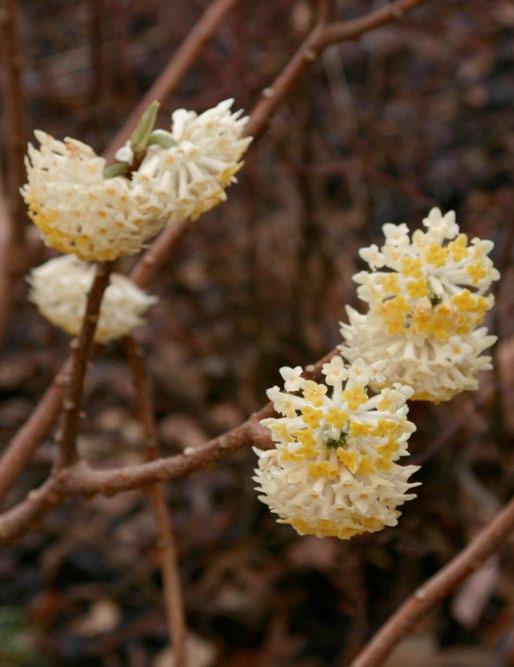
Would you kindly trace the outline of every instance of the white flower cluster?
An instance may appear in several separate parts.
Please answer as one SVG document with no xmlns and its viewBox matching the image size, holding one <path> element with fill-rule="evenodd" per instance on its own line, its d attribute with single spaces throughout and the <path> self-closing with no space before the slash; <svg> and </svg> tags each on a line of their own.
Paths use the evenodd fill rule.
<svg viewBox="0 0 514 667">
<path fill-rule="evenodd" d="M 256 450 L 260 460 L 255 475 L 261 500 L 286 523 L 290 524 L 301 534 L 346 538 L 397 524 L 398 507 L 413 496 L 409 476 L 418 468 L 398 465 L 397 460 L 407 454 L 407 441 L 415 426 L 406 420 L 407 400 L 445 401 L 464 390 L 477 388 L 477 373 L 490 367 L 490 358 L 481 354 L 496 341 L 481 324 L 495 299 L 486 293 L 499 275 L 489 256 L 494 243 L 461 234 L 452 211 L 444 215 L 435 207 L 423 221 L 425 228 L 410 235 L 407 225 L 384 224 L 385 243 L 379 249 L 375 244 L 359 252 L 370 268 L 355 275 L 359 297 L 369 308 L 363 315 L 348 307 L 349 324 L 342 324 L 342 353 L 323 366 L 325 385 L 303 379 L 301 368 L 281 368 L 285 392 L 275 386 L 267 392 L 279 417 L 262 421 L 272 432 L 275 448 L 266 452 Z M 349 361 L 350 367 L 344 367 L 343 357 Z M 377 393 L 370 397 L 368 388 Z"/>
<path fill-rule="evenodd" d="M 362 249 L 359 254 L 369 264 L 370 270 L 357 273 L 353 279 L 359 284 L 358 297 L 368 304 L 368 311 L 363 315 L 348 307 L 349 324 L 342 324 L 341 331 L 345 342 L 341 349 L 343 355 L 351 361 L 360 357 L 370 363 L 386 359 L 384 370 L 385 384 L 399 382 L 414 388 L 413 400 L 446 401 L 461 391 L 477 388 L 477 372 L 490 368 L 490 357 L 480 355 L 497 339 L 487 334 L 486 327 L 480 327 L 486 313 L 493 306 L 493 296 L 484 296 L 493 281 L 498 280 L 499 275 L 488 255 L 493 247 L 493 242 L 476 238 L 469 243 L 466 235 L 459 232 L 453 211 L 444 215 L 435 207 L 423 221 L 426 231 L 417 230 L 410 237 L 407 225 L 384 224 L 385 243 L 380 249 L 375 245 Z"/>
<path fill-rule="evenodd" d="M 226 188 L 242 165 L 241 158 L 251 140 L 242 136 L 246 118 L 241 118 L 241 111 L 231 113 L 232 100 L 227 100 L 200 115 L 192 111 L 180 110 L 174 111 L 171 132 L 154 131 L 155 143 L 149 147 L 141 165 L 130 174 L 130 179 L 122 175 L 104 178 L 105 160 L 97 155 L 90 146 L 69 138 L 62 142 L 41 131 L 35 133 L 41 147 L 29 146 L 26 162 L 28 179 L 21 191 L 32 219 L 39 228 L 46 243 L 61 252 L 74 254 L 83 260 L 104 261 L 138 252 L 146 241 L 157 234 L 163 227 L 188 218 L 194 218 L 223 200 Z M 125 146 L 118 154 L 119 160 L 131 162 L 133 157 L 130 146 Z"/>
<path fill-rule="evenodd" d="M 82 262 L 72 255 L 66 255 L 51 260 L 33 270 L 29 276 L 30 292 L 29 298 L 38 308 L 44 317 L 70 334 L 75 335 L 79 333 L 85 311 L 88 292 L 93 282 L 95 270 L 94 265 Z M 104 296 L 94 339 L 100 343 L 106 343 L 126 335 L 143 322 L 142 317 L 148 308 L 158 300 L 154 297 L 146 294 L 127 278 L 119 274 L 113 274 Z"/>
<path fill-rule="evenodd" d="M 195 219 L 204 212 L 226 199 L 225 188 L 235 180 L 235 175 L 242 166 L 241 159 L 251 141 L 250 137 L 243 137 L 243 132 L 247 119 L 241 110 L 233 113 L 229 110 L 234 100 L 229 99 L 199 115 L 193 111 L 177 110 L 172 115 L 172 125 L 170 133 L 159 129 L 158 134 L 164 144 L 169 144 L 168 149 L 156 144 L 150 147 L 140 167 L 133 175 L 134 187 L 140 197 L 142 209 L 167 218 L 167 224 L 189 218 Z"/>
<path fill-rule="evenodd" d="M 383 362 L 369 366 L 359 359 L 347 368 L 339 355 L 323 366 L 325 384 L 303 379 L 301 368 L 282 368 L 280 372 L 285 381 L 284 392 L 275 386 L 267 392 L 279 417 L 261 421 L 271 432 L 277 447 L 267 451 L 256 450 L 259 460 L 254 479 L 261 494 L 259 498 L 279 517 L 279 522 L 290 524 L 301 534 L 311 534 L 319 537 L 334 536 L 344 540 L 365 532 L 375 532 L 386 526 L 395 526 L 400 513 L 398 507 L 415 496 L 408 491 L 415 485 L 407 480 L 418 467 L 400 465 L 397 461 L 407 454 L 407 440 L 416 427 L 407 420 L 408 407 L 406 402 L 413 392 L 410 388 L 397 384 L 370 397 L 367 390 L 369 382 L 382 382 Z"/>
<path fill-rule="evenodd" d="M 97 156 L 91 147 L 74 139 L 67 138 L 63 143 L 38 129 L 35 133 L 40 145 L 39 149 L 29 145 L 26 163 L 28 180 L 21 192 L 28 207 L 30 217 L 40 230 L 45 241 L 48 245 L 63 253 L 73 253 L 83 259 L 107 261 L 122 255 L 136 253 L 145 241 L 159 231 L 162 222 L 151 216 L 144 216 L 134 196 L 132 182 L 124 177 L 105 179 L 103 173 L 105 166 L 104 158 Z"/>
</svg>

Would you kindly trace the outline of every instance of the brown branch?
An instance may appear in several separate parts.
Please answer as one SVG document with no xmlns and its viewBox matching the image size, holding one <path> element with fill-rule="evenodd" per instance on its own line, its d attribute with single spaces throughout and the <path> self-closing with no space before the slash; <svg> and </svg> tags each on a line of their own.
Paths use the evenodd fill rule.
<svg viewBox="0 0 514 667">
<path fill-rule="evenodd" d="M 180 239 L 187 225 L 187 221 L 182 221 L 165 230 L 152 244 L 134 268 L 130 275 L 131 280 L 136 284 L 141 287 L 145 286 L 160 268 L 169 256 L 171 252 Z"/>
<path fill-rule="evenodd" d="M 323 35 L 326 29 L 323 24 L 318 24 L 312 30 L 292 58 L 272 84 L 262 91 L 262 98 L 253 109 L 246 127 L 246 133 L 257 139 L 265 129 L 270 118 L 286 97 L 297 84 L 303 75 L 318 58 L 321 52 Z"/>
<path fill-rule="evenodd" d="M 324 31 L 321 43 L 322 49 L 337 42 L 353 40 L 357 39 L 365 33 L 385 25 L 394 21 L 403 18 L 404 14 L 427 0 L 396 0 L 381 8 L 362 17 L 353 20 L 337 22 L 328 25 Z"/>
<path fill-rule="evenodd" d="M 161 100 L 167 97 L 175 90 L 198 57 L 206 43 L 211 39 L 223 20 L 239 0 L 215 0 L 210 3 L 202 16 L 174 54 L 168 65 L 144 96 L 132 112 L 122 128 L 109 145 L 105 152 L 106 159 L 111 160 L 117 150 L 129 137 L 143 113 L 153 100 Z"/>
<path fill-rule="evenodd" d="M 22 83 L 22 64 L 21 48 L 18 30 L 18 6 L 16 0 L 6 0 L 0 10 L 0 52 L 5 71 L 3 97 L 6 124 L 4 141 L 8 149 L 8 168 L 6 192 L 0 182 L 0 343 L 3 339 L 12 307 L 16 278 L 21 269 L 25 245 L 23 219 L 21 215 L 21 201 L 19 189 L 24 179 L 24 155 L 27 130 L 26 108 Z M 3 199 L 8 196 L 8 205 Z"/>
<path fill-rule="evenodd" d="M 23 246 L 24 236 L 21 214 L 21 199 L 19 193 L 19 189 L 23 183 L 25 174 L 24 165 L 24 157 L 27 135 L 27 125 L 26 106 L 22 82 L 23 62 L 18 26 L 18 5 L 17 0 L 5 0 L 0 15 L 0 28 L 2 60 L 5 64 L 5 89 L 3 94 L 6 117 L 6 143 L 9 149 L 9 158 L 8 165 L 9 169 L 8 188 L 10 210 L 13 220 L 13 242 L 18 246 Z"/>
<path fill-rule="evenodd" d="M 514 500 L 511 500 L 489 525 L 482 529 L 468 545 L 444 567 L 410 596 L 382 627 L 369 643 L 351 664 L 350 667 L 373 667 L 381 665 L 394 648 L 415 624 L 436 605 L 451 594 L 463 581 L 480 567 L 512 534 L 514 527 Z"/>
<path fill-rule="evenodd" d="M 0 491 L 0 501 L 4 491 L 12 486 L 16 477 L 23 468 L 40 440 L 45 434 L 60 408 L 63 393 L 55 380 L 46 391 L 35 411 L 13 439 L 0 460 Z M 248 134 L 260 136 L 268 120 L 311 63 L 310 40 L 321 39 L 320 34 L 327 30 L 330 26 L 317 25 L 304 43 L 272 86 L 275 93 L 257 103 L 252 112 L 246 130 Z M 170 248 L 173 247 L 185 225 L 180 230 L 172 228 L 164 231 L 153 243 L 151 247 L 136 266 L 132 274 L 140 286 L 146 285 L 166 259 Z M 359 19 L 355 22 L 347 22 L 355 27 L 347 31 L 345 39 L 352 39 L 364 33 L 362 25 L 365 20 L 370 29 L 384 24 L 384 9 L 371 13 L 367 19 Z M 398 0 L 387 7 L 389 20 L 393 20 L 407 9 L 409 4 L 418 4 L 422 0 Z M 44 411 L 39 409 L 42 405 L 46 406 Z M 8 471 L 10 476 L 4 474 L 4 470 Z"/>
<path fill-rule="evenodd" d="M 211 440 L 204 445 L 187 450 L 182 454 L 153 461 L 143 464 L 107 471 L 94 470 L 82 462 L 63 470 L 57 479 L 52 478 L 38 489 L 29 493 L 26 499 L 0 516 L 0 541 L 10 541 L 23 533 L 31 524 L 72 495 L 82 495 L 88 497 L 98 493 L 110 496 L 120 492 L 137 489 L 159 482 L 179 479 L 222 459 L 238 450 L 251 445 L 262 448 L 269 448 L 272 444 L 268 429 L 259 424 L 260 420 L 273 414 L 272 405 L 268 403 L 241 425 Z M 336 348 L 313 365 L 307 366 L 304 376 L 310 378 L 318 376 L 322 366 L 338 351 Z"/>
<path fill-rule="evenodd" d="M 113 262 L 97 263 L 95 277 L 87 297 L 86 307 L 79 337 L 73 339 L 70 345 L 72 349 L 70 364 L 69 379 L 63 405 L 63 416 L 61 428 L 57 437 L 60 453 L 57 467 L 66 467 L 75 463 L 77 459 L 76 440 L 79 431 L 81 404 L 84 386 L 84 381 L 104 293 L 109 283 L 113 266 Z"/>
<path fill-rule="evenodd" d="M 271 116 L 301 79 L 312 64 L 317 61 L 323 50 L 333 43 L 354 40 L 369 31 L 401 18 L 407 11 L 427 0 L 396 0 L 385 7 L 370 13 L 363 17 L 355 20 L 325 24 L 326 11 L 321 11 L 317 23 L 287 65 L 271 85 L 262 91 L 263 98 L 254 107 L 245 131 L 251 136 L 258 137 L 263 131 Z"/>
<path fill-rule="evenodd" d="M 88 35 L 90 58 L 91 82 L 89 93 L 90 103 L 93 104 L 101 102 L 104 98 L 105 90 L 105 70 L 104 45 L 102 41 L 103 23 L 102 8 L 102 4 L 101 0 L 90 0 L 88 10 L 89 14 L 88 27 Z"/>
<path fill-rule="evenodd" d="M 2 341 L 7 327 L 13 299 L 13 294 L 14 286 L 13 275 L 10 269 L 12 241 L 14 237 L 14 228 L 13 219 L 8 209 L 4 196 L 2 177 L 0 173 L 0 341 Z"/>
<path fill-rule="evenodd" d="M 42 486 L 30 492 L 25 500 L 18 504 L 11 510 L 1 515 L 0 522 L 0 541 L 9 541 L 23 533 L 25 526 L 29 526 L 35 523 L 49 511 L 62 503 L 69 494 L 66 487 L 71 478 L 71 472 L 75 473 L 75 468 L 68 468 L 51 475 Z"/>
<path fill-rule="evenodd" d="M 0 500 L 4 498 L 23 469 L 40 441 L 49 431 L 56 419 L 60 409 L 63 396 L 63 391 L 66 385 L 71 365 L 71 357 L 63 365 L 51 384 L 48 388 L 27 420 L 18 431 L 2 454 L 0 461 Z"/>
<path fill-rule="evenodd" d="M 171 516 L 168 509 L 163 484 L 154 484 L 147 490 L 153 510 L 156 524 L 161 572 L 164 589 L 164 597 L 170 640 L 174 653 L 174 666 L 179 667 L 187 667 L 187 631 L 182 596 L 176 544 Z M 147 457 L 150 462 L 159 458 L 158 436 L 151 396 L 150 381 L 137 344 L 131 335 L 124 339 L 127 358 L 137 399 L 141 423 L 146 446 Z"/>
<path fill-rule="evenodd" d="M 159 482 L 175 480 L 184 477 L 213 463 L 246 446 L 253 445 L 265 448 L 272 445 L 268 430 L 258 424 L 259 420 L 272 414 L 271 406 L 267 406 L 241 425 L 231 431 L 213 439 L 204 445 L 195 448 L 180 455 L 163 458 L 143 464 L 108 471 L 94 470 L 83 462 L 79 462 L 54 474 L 39 488 L 30 492 L 24 501 L 0 515 L 0 542 L 10 541 L 21 535 L 35 522 L 44 516 L 47 512 L 63 503 L 69 497 L 75 495 L 90 497 L 98 493 L 109 496 L 125 491 L 142 488 Z"/>
</svg>

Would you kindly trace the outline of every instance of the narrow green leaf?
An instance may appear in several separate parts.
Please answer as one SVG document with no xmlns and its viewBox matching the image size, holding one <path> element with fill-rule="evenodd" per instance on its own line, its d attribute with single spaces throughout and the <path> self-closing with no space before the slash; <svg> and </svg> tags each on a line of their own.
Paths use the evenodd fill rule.
<svg viewBox="0 0 514 667">
<path fill-rule="evenodd" d="M 135 153 L 140 154 L 144 153 L 148 145 L 148 139 L 154 128 L 155 122 L 160 105 L 159 101 L 154 100 L 143 114 L 131 136 L 131 143 Z"/>
<path fill-rule="evenodd" d="M 106 179 L 124 175 L 127 174 L 129 167 L 127 163 L 121 162 L 116 162 L 112 164 L 105 167 L 103 171 L 103 175 Z"/>
<path fill-rule="evenodd" d="M 178 144 L 169 133 L 158 130 L 154 130 L 149 136 L 148 141 L 148 145 L 159 145 L 164 148 L 170 148 Z"/>
</svg>

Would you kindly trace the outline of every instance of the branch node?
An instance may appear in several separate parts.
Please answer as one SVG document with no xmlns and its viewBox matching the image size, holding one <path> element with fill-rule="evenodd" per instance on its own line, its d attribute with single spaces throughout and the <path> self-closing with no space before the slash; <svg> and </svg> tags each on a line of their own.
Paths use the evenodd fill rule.
<svg viewBox="0 0 514 667">
<path fill-rule="evenodd" d="M 223 437 L 220 437 L 218 445 L 219 449 L 227 449 L 229 446 L 228 440 L 225 436 L 221 436 Z"/>
<path fill-rule="evenodd" d="M 420 600 L 424 600 L 426 597 L 426 593 L 422 588 L 415 590 L 415 595 L 416 599 Z"/>
<path fill-rule="evenodd" d="M 314 62 L 318 57 L 318 53 L 313 49 L 308 49 L 303 55 L 304 60 L 308 62 Z"/>
</svg>

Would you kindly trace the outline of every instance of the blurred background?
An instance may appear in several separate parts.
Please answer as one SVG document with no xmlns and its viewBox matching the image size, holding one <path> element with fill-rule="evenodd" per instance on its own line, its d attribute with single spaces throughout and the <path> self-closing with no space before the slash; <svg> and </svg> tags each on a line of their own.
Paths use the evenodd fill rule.
<svg viewBox="0 0 514 667">
<path fill-rule="evenodd" d="M 278 381 L 279 366 L 312 363 L 339 343 L 338 322 L 345 318 L 344 304 L 357 305 L 351 275 L 359 268 L 357 248 L 380 238 L 380 226 L 387 221 L 417 227 L 432 205 L 455 210 L 463 231 L 496 241 L 495 260 L 504 277 L 497 287 L 498 304 L 487 324 L 501 337 L 494 353 L 496 370 L 483 376 L 480 391 L 439 406 L 416 404 L 410 412 L 419 430 L 412 438 L 412 460 L 421 463 L 419 497 L 406 505 L 398 528 L 344 542 L 298 536 L 290 527 L 278 525 L 253 492 L 254 453 L 246 450 L 210 469 L 165 487 L 177 534 L 193 667 L 343 667 L 399 603 L 457 552 L 514 492 L 513 412 L 514 348 L 512 251 L 514 196 L 512 181 L 514 74 L 514 6 L 507 0 L 433 0 L 394 24 L 328 50 L 273 118 L 265 136 L 249 152 L 238 183 L 230 189 L 228 202 L 188 226 L 173 254 L 148 289 L 161 298 L 140 334 L 153 380 L 162 453 L 172 455 L 237 425 L 265 402 L 265 389 Z M 170 664 L 152 515 L 144 494 L 132 492 L 115 497 L 69 502 L 11 548 L 0 548 L 0 666 L 165 667 Z M 206 1 L 20 0 L 17 4 L 22 73 L 21 110 L 13 132 L 7 46 L 2 44 L 1 159 L 13 215 L 27 217 L 13 194 L 19 178 L 19 148 L 38 127 L 60 138 L 70 134 L 102 151 L 208 5 Z M 202 110 L 229 96 L 248 112 L 288 60 L 312 24 L 312 4 L 305 0 L 239 1 L 172 98 L 162 100 L 159 125 L 167 128 L 173 108 Z M 512 540 L 453 596 L 424 620 L 389 660 L 388 667 L 487 667 L 514 665 L 514 544 Z M 21 276 L 14 291 L 15 305 L 0 354 L 0 432 L 2 447 L 28 416 L 67 353 L 67 337 L 47 324 L 26 300 L 26 283 Z M 141 440 L 130 382 L 121 347 L 111 345 L 89 373 L 81 452 L 98 467 L 128 464 L 142 460 Z M 46 478 L 55 455 L 50 433 L 6 501 L 10 506 Z M 354 18 L 381 4 L 363 0 L 338 2 L 337 18 Z M 32 262 L 38 264 L 52 255 L 37 245 Z"/>
</svg>

